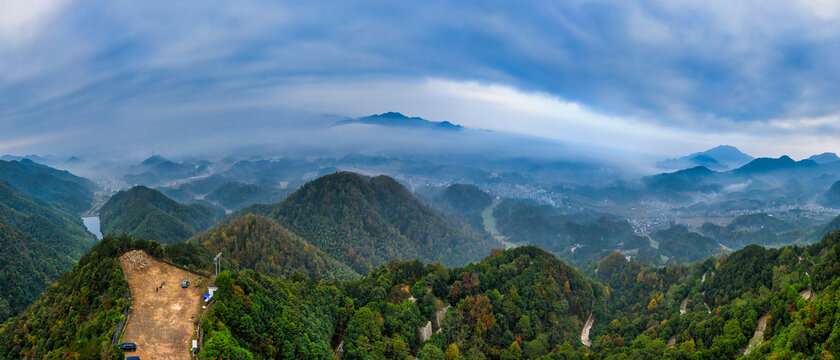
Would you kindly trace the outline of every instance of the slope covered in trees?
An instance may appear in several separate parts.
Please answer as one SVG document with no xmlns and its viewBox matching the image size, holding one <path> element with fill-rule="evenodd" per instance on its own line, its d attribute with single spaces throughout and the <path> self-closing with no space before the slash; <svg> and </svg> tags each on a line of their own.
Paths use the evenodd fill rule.
<svg viewBox="0 0 840 360">
<path fill-rule="evenodd" d="M 262 273 L 276 275 L 291 275 L 296 272 L 317 279 L 327 278 L 350 279 L 360 276 L 347 266 L 334 260 L 316 247 L 306 242 L 274 221 L 264 217 L 249 214 L 195 236 L 190 241 L 200 244 L 215 253 L 222 252 L 226 260 L 238 269 L 251 269 Z"/>
<path fill-rule="evenodd" d="M 480 211 L 491 205 L 492 201 L 491 196 L 474 185 L 468 184 L 454 184 L 447 187 L 439 196 L 440 201 L 454 211 L 463 212 L 467 212 Z"/>
<path fill-rule="evenodd" d="M 43 290 L 63 273 L 71 268 L 72 264 L 89 249 L 95 240 L 92 234 L 87 233 L 80 219 L 71 214 L 44 201 L 21 192 L 9 186 L 0 179 L 0 239 L 2 251 L 0 255 L 0 281 L 3 285 L 0 289 L 0 321 L 5 320 L 8 316 L 17 314 L 38 297 Z"/>
<path fill-rule="evenodd" d="M 392 261 L 376 269 L 363 279 L 334 285 L 309 281 L 284 281 L 253 272 L 225 272 L 219 277 L 216 303 L 208 318 L 201 325 L 210 335 L 203 357 L 332 359 L 334 348 L 342 344 L 344 359 L 406 359 L 416 354 L 423 360 L 430 354 L 461 352 L 464 358 L 517 358 L 523 354 L 532 357 L 547 355 L 561 343 L 575 342 L 593 305 L 603 306 L 604 289 L 544 251 L 531 247 L 496 252 L 482 261 L 462 268 L 448 269 L 438 265 L 424 265 L 418 261 Z M 446 313 L 441 323 L 441 331 L 434 333 L 427 342 L 422 339 L 418 329 L 427 325 L 437 329 L 436 313 Z"/>
<path fill-rule="evenodd" d="M 835 345 L 840 337 L 840 325 L 835 321 L 840 314 L 837 304 L 840 269 L 839 263 L 840 233 L 828 234 L 820 243 L 805 247 L 789 247 L 770 250 L 754 245 L 718 259 L 712 258 L 692 266 L 647 267 L 637 262 L 626 261 L 618 253 L 599 262 L 598 277 L 610 285 L 610 303 L 616 307 L 599 316 L 605 319 L 593 329 L 594 340 L 589 358 L 700 359 L 740 358 L 749 352 L 746 358 L 801 359 L 830 359 L 840 354 L 840 346 Z M 750 341 L 756 329 L 765 329 L 757 338 Z M 759 327 L 760 322 L 766 322 L 766 327 Z"/>
<path fill-rule="evenodd" d="M 6 319 L 11 315 L 19 313 L 35 300 L 47 286 L 54 282 L 61 274 L 72 266 L 73 262 L 68 258 L 49 246 L 34 240 L 25 234 L 0 221 L 0 263 L 2 267 L 0 274 L 0 300 L 0 322 Z"/>
<path fill-rule="evenodd" d="M 31 196 L 48 201 L 65 210 L 75 214 L 79 214 L 90 209 L 93 201 L 93 193 L 98 187 L 89 180 L 74 175 L 66 171 L 59 170 L 36 163 L 28 159 L 23 159 L 19 161 L 0 161 L 0 180 Z"/>
<path fill-rule="evenodd" d="M 248 184 L 237 182 L 226 182 L 215 189 L 206 196 L 207 200 L 214 201 L 228 209 L 238 209 L 248 205 L 259 203 L 273 203 L 281 201 L 290 193 L 290 190 L 285 190 L 270 188 L 255 184 Z"/>
<path fill-rule="evenodd" d="M 462 265 L 471 260 L 478 259 L 502 245 L 485 234 L 473 232 L 422 203 L 401 185 L 391 178 L 384 176 L 369 178 L 357 174 L 344 172 L 325 176 L 308 183 L 279 204 L 251 206 L 242 210 L 241 214 L 251 213 L 271 218 L 334 258 L 345 263 L 359 273 L 366 274 L 372 267 L 392 259 L 419 259 L 429 262 L 441 262 L 448 265 Z"/>
<path fill-rule="evenodd" d="M 0 220 L 17 229 L 28 234 L 35 240 L 52 247 L 67 256 L 73 258 L 78 258 L 88 250 L 95 239 L 93 235 L 87 232 L 82 222 L 78 217 L 59 208 L 44 200 L 30 196 L 0 181 Z"/>
<path fill-rule="evenodd" d="M 70 272 L 66 273 L 43 293 L 37 301 L 22 313 L 6 322 L 0 329 L 0 359 L 122 359 L 124 354 L 109 342 L 127 304 L 128 285 L 122 274 L 118 259 L 120 254 L 133 249 L 142 249 L 151 254 L 163 255 L 163 248 L 156 243 L 123 237 L 119 238 L 106 237 L 78 262 Z"/>
<path fill-rule="evenodd" d="M 648 247 L 649 241 L 635 233 L 631 225 L 626 220 L 616 220 L 603 216 L 597 216 L 586 218 L 580 216 L 575 217 L 559 213 L 554 207 L 535 205 L 537 204 L 511 200 L 505 200 L 494 209 L 493 215 L 496 219 L 499 230 L 510 238 L 511 242 L 537 245 L 544 249 L 557 253 L 567 253 L 570 259 L 581 259 L 592 258 L 596 260 L 618 249 L 638 249 Z M 576 249 L 572 253 L 571 248 Z"/>
<path fill-rule="evenodd" d="M 142 186 L 138 186 L 126 191 L 121 191 L 110 198 L 103 206 L 100 213 L 103 234 L 120 233 L 125 233 L 134 237 L 150 239 L 167 244 L 186 240 L 197 233 L 210 227 L 223 215 L 221 211 L 202 204 L 193 204 L 187 205 L 181 204 L 167 197 L 159 191 Z"/>
<path fill-rule="evenodd" d="M 429 201 L 441 209 L 444 213 L 457 218 L 470 225 L 475 229 L 484 229 L 483 218 L 481 212 L 492 204 L 493 197 L 476 186 L 471 184 L 454 184 L 445 188 L 438 193 L 428 195 Z"/>
<path fill-rule="evenodd" d="M 776 245 L 790 243 L 794 240 L 804 237 L 807 225 L 779 219 L 764 213 L 743 215 L 734 218 L 727 226 L 721 226 L 707 222 L 700 227 L 700 232 L 731 248 L 740 248 L 750 244 L 771 245 Z M 822 232 L 820 237 L 828 232 Z"/>
<path fill-rule="evenodd" d="M 365 278 L 349 281 L 320 281 L 300 275 L 281 278 L 251 270 L 224 270 L 217 280 L 216 303 L 200 326 L 206 331 L 203 358 L 269 359 L 333 359 L 334 350 L 341 347 L 345 359 L 442 359 L 518 359 L 730 359 L 742 357 L 759 323 L 767 323 L 763 334 L 755 339 L 746 358 L 823 359 L 840 355 L 840 306 L 840 231 L 811 246 L 766 249 L 754 245 L 731 254 L 690 265 L 651 267 L 616 253 L 599 261 L 595 281 L 534 246 L 495 251 L 482 261 L 458 268 L 412 261 L 393 260 L 371 271 Z M 39 301 L 0 328 L 0 358 L 118 358 L 121 354 L 107 343 L 124 307 L 125 284 L 116 259 L 122 253 L 137 247 L 185 266 L 182 255 L 198 252 L 184 247 L 202 247 L 194 242 L 174 244 L 165 248 L 152 242 L 108 237 L 83 258 L 73 271 L 44 293 Z M 588 348 L 580 343 L 580 331 L 590 313 L 594 319 Z M 206 259 L 193 264 L 210 266 Z"/>
</svg>

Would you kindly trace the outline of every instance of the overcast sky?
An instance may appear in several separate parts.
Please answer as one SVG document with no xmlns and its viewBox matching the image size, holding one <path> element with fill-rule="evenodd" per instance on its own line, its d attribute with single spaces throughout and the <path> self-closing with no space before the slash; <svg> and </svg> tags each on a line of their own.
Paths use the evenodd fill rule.
<svg viewBox="0 0 840 360">
<path fill-rule="evenodd" d="M 719 144 L 732 144 L 755 156 L 791 155 L 796 158 L 840 149 L 840 2 L 832 0 L 742 1 L 432 1 L 144 1 L 0 0 L 0 153 L 69 153 L 117 146 L 138 151 L 177 141 L 187 144 L 184 151 L 199 151 L 208 141 L 251 141 L 247 129 L 259 129 L 259 139 L 303 126 L 321 116 L 354 117 L 390 111 L 482 129 L 512 132 L 668 157 L 703 150 Z"/>
</svg>

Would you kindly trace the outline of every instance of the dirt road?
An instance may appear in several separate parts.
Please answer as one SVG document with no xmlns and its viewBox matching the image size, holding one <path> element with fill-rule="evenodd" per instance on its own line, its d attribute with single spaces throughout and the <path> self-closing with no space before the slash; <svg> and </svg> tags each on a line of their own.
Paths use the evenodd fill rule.
<svg viewBox="0 0 840 360">
<path fill-rule="evenodd" d="M 590 314 L 585 324 L 581 334 L 581 342 L 587 347 L 591 345 L 591 342 L 589 338 L 589 334 L 594 322 L 593 314 Z"/>
<path fill-rule="evenodd" d="M 132 294 L 132 302 L 123 341 L 136 343 L 138 350 L 133 353 L 127 353 L 128 356 L 138 356 L 142 359 L 190 359 L 189 351 L 202 303 L 202 288 L 195 287 L 199 280 L 198 276 L 153 259 L 141 251 L 132 251 L 119 258 Z M 182 280 L 189 280 L 191 284 L 187 289 L 181 287 Z M 165 281 L 165 286 L 156 290 Z"/>
</svg>

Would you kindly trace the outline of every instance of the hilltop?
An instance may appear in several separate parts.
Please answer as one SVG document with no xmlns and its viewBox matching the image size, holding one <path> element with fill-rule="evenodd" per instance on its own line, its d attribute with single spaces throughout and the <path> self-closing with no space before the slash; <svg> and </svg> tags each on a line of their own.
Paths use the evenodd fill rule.
<svg viewBox="0 0 840 360">
<path fill-rule="evenodd" d="M 437 122 L 431 121 L 418 117 L 409 117 L 397 112 L 387 112 L 385 113 L 341 121 L 337 125 L 357 123 L 393 127 L 400 127 L 420 129 L 425 129 L 451 131 L 458 131 L 464 128 L 448 121 Z"/>
<path fill-rule="evenodd" d="M 742 152 L 734 146 L 726 145 L 721 145 L 716 147 L 702 152 L 698 152 L 685 156 L 679 158 L 660 161 L 657 166 L 664 169 L 678 169 L 702 166 L 719 171 L 734 169 L 744 165 L 753 160 L 753 157 Z"/>
<path fill-rule="evenodd" d="M 167 197 L 159 191 L 142 186 L 138 186 L 126 191 L 121 191 L 110 198 L 99 211 L 103 234 L 124 233 L 137 237 L 153 240 L 163 243 L 172 243 L 186 240 L 197 233 L 210 227 L 223 215 L 220 210 L 201 204 L 181 204 Z"/>
<path fill-rule="evenodd" d="M 222 252 L 227 260 L 237 269 L 251 269 L 265 274 L 289 276 L 296 272 L 309 277 L 319 279 L 325 278 L 352 279 L 360 276 L 345 265 L 333 259 L 316 247 L 308 243 L 276 222 L 264 217 L 249 214 L 194 236 L 190 241 L 201 245 L 215 253 Z"/>
<path fill-rule="evenodd" d="M 87 179 L 76 176 L 67 171 L 58 170 L 47 166 L 36 163 L 31 160 L 25 158 L 18 161 L 6 161 L 0 160 L 0 179 L 10 186 L 14 187 L 29 195 L 51 202 L 69 212 L 79 214 L 90 209 L 93 201 L 93 194 L 98 188 L 94 183 Z"/>
<path fill-rule="evenodd" d="M 502 245 L 485 234 L 474 232 L 422 203 L 405 188 L 390 177 L 380 176 L 370 178 L 347 172 L 342 172 L 321 177 L 306 184 L 280 203 L 271 205 L 257 205 L 241 209 L 240 214 L 252 213 L 273 219 L 311 244 L 316 246 L 332 257 L 348 265 L 359 273 L 365 274 L 371 270 L 371 264 L 379 264 L 392 259 L 416 259 L 453 265 L 465 264 L 469 261 L 478 259 L 493 248 L 500 248 Z"/>
</svg>

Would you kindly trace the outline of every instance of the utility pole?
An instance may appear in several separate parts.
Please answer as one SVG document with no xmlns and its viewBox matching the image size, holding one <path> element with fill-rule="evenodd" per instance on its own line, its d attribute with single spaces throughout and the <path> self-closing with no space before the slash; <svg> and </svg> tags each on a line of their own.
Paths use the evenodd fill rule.
<svg viewBox="0 0 840 360">
<path fill-rule="evenodd" d="M 215 271 L 217 276 L 220 269 L 220 258 L 222 254 L 221 252 L 215 256 L 213 260 L 214 264 Z"/>
</svg>

